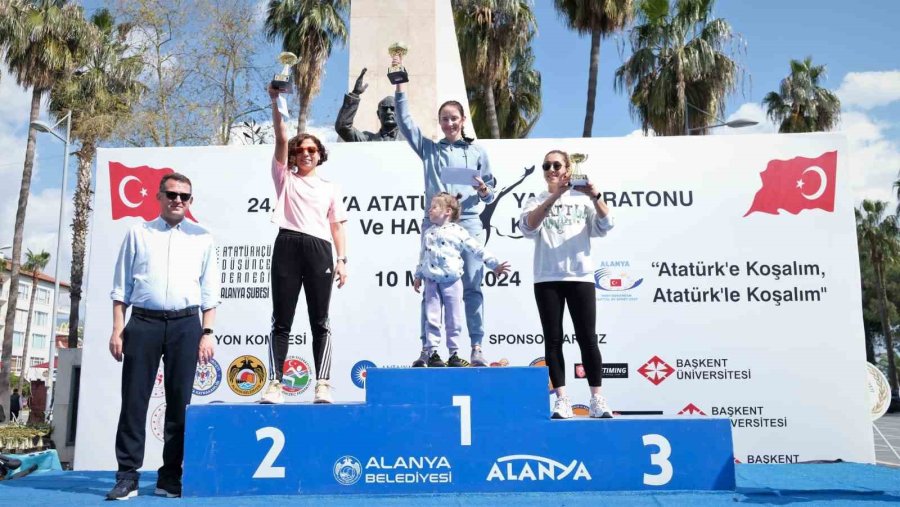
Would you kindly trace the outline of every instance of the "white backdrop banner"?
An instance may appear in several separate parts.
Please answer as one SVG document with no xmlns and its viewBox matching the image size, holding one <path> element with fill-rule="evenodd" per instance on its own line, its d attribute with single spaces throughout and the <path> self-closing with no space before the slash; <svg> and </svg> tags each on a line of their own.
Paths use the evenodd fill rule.
<svg viewBox="0 0 900 507">
<path fill-rule="evenodd" d="M 615 412 L 679 417 L 730 416 L 734 427 L 735 457 L 744 463 L 783 463 L 822 459 L 875 461 L 868 411 L 858 262 L 847 147 L 843 135 L 805 135 L 479 141 L 490 154 L 500 198 L 481 215 L 489 233 L 487 249 L 514 267 L 510 275 L 485 277 L 485 354 L 490 361 L 518 366 L 545 364 L 543 338 L 532 290 L 533 242 L 522 238 L 515 224 L 528 197 L 545 189 L 540 163 L 549 149 L 589 154 L 584 167 L 613 209 L 617 227 L 594 243 L 592 256 L 597 268 L 597 338 L 605 365 L 604 392 Z M 126 229 L 159 213 L 152 200 L 162 174 L 175 169 L 193 179 L 193 217 L 215 233 L 223 287 L 215 330 L 215 365 L 198 371 L 192 403 L 257 401 L 267 379 L 267 342 L 270 329 L 270 254 L 277 231 L 269 216 L 276 203 L 270 174 L 271 146 L 237 147 L 98 149 L 81 393 L 75 465 L 79 469 L 115 469 L 114 439 L 120 404 L 120 365 L 109 356 L 112 269 Z M 363 401 L 366 367 L 406 367 L 419 355 L 419 297 L 411 287 L 425 207 L 421 163 L 405 143 L 334 144 L 319 174 L 340 185 L 348 213 L 349 283 L 332 294 L 331 319 L 334 341 L 332 379 L 337 401 Z M 286 381 L 292 391 L 287 402 L 311 402 L 314 379 L 311 337 L 302 296 L 292 330 Z M 566 322 L 566 381 L 574 402 L 585 406 L 590 398 L 571 324 Z M 155 469 L 161 462 L 164 394 L 161 383 L 150 401 L 145 466 Z"/>
</svg>

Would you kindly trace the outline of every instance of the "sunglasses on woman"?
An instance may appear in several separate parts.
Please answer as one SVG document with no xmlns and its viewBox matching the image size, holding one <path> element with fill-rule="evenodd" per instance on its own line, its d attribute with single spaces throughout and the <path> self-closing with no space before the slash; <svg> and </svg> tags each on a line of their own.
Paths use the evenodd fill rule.
<svg viewBox="0 0 900 507">
<path fill-rule="evenodd" d="M 317 154 L 319 150 L 318 149 L 317 147 L 299 147 L 295 149 L 295 154 L 303 154 L 307 153 L 311 155 Z"/>
<path fill-rule="evenodd" d="M 174 201 L 179 197 L 182 202 L 186 202 L 191 199 L 192 195 L 191 193 L 182 193 L 171 191 L 165 191 L 165 196 L 166 194 L 167 199 Z"/>
<path fill-rule="evenodd" d="M 548 171 L 552 168 L 557 171 L 564 167 L 562 163 L 557 161 L 553 161 L 555 162 L 544 162 L 542 166 L 542 167 L 544 171 Z"/>
</svg>

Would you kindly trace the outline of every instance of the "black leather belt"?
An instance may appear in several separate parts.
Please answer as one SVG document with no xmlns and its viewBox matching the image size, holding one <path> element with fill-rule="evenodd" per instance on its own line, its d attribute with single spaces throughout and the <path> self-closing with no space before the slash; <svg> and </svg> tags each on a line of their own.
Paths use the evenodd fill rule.
<svg viewBox="0 0 900 507">
<path fill-rule="evenodd" d="M 136 307 L 132 307 L 132 313 L 136 315 L 141 315 L 149 317 L 167 320 L 190 316 L 198 314 L 199 310 L 199 306 L 193 306 L 182 309 L 176 310 L 153 310 Z"/>
</svg>

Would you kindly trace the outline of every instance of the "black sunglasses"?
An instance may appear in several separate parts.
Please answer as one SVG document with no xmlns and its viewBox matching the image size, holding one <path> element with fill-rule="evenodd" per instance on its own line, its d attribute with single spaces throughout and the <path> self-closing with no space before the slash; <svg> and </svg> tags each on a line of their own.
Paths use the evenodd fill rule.
<svg viewBox="0 0 900 507">
<path fill-rule="evenodd" d="M 558 171 L 559 170 L 563 167 L 563 163 L 557 161 L 551 162 L 544 162 L 542 166 L 543 170 L 546 171 L 550 170 L 552 166 L 552 168 Z"/>
<path fill-rule="evenodd" d="M 168 199 L 174 201 L 178 196 L 182 202 L 186 202 L 190 200 L 193 194 L 189 193 L 182 193 L 171 191 L 165 191 L 164 193 Z"/>
</svg>

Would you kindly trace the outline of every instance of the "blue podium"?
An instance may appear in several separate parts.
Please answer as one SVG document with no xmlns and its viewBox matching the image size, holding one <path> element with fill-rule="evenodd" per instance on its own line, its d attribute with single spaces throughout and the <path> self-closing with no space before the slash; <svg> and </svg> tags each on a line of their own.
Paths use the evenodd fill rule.
<svg viewBox="0 0 900 507">
<path fill-rule="evenodd" d="M 183 487 L 184 496 L 225 496 L 279 494 L 380 494 L 536 491 L 681 490 L 734 490 L 735 482 L 731 427 L 729 419 L 644 417 L 638 418 L 551 420 L 547 392 L 547 369 L 536 367 L 504 367 L 498 368 L 368 369 L 365 403 L 260 405 L 256 404 L 217 404 L 188 406 Z"/>
</svg>

